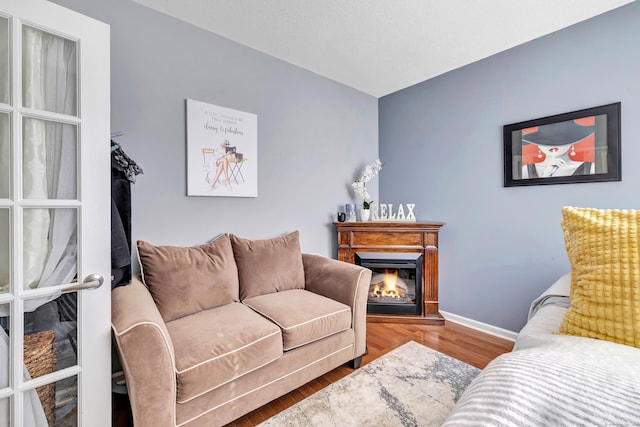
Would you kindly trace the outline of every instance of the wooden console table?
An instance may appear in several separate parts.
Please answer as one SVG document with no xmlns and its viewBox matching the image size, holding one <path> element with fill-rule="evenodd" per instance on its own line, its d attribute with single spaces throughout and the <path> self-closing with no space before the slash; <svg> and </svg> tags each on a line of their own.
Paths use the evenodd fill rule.
<svg viewBox="0 0 640 427">
<path fill-rule="evenodd" d="M 333 222 L 337 229 L 338 241 L 338 259 L 350 263 L 355 263 L 355 252 L 364 252 L 422 253 L 423 257 L 422 269 L 422 309 L 420 315 L 368 314 L 368 321 L 381 322 L 414 323 L 439 325 L 444 324 L 444 317 L 438 312 L 438 232 L 445 222 L 379 222 Z"/>
</svg>

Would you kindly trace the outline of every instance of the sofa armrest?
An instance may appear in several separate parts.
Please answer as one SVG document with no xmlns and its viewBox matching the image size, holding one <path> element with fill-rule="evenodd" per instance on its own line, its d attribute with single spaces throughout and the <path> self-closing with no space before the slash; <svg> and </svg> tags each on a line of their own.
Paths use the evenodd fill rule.
<svg viewBox="0 0 640 427">
<path fill-rule="evenodd" d="M 147 288 L 138 278 L 134 277 L 131 284 L 115 288 L 111 293 L 112 305 L 112 330 L 125 377 L 135 426 L 176 426 L 176 382 L 174 349 L 165 324 Z"/>
<path fill-rule="evenodd" d="M 372 274 L 370 270 L 360 266 L 316 255 L 302 254 L 305 278 L 305 288 L 310 291 L 338 301 L 352 307 L 352 324 L 355 336 L 354 358 L 361 356 L 366 352 L 366 318 L 368 293 Z"/>
</svg>

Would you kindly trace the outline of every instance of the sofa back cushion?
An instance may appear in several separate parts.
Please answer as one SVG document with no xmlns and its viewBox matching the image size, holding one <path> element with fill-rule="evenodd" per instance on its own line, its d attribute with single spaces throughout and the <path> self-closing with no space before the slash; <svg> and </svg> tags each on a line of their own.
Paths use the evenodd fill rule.
<svg viewBox="0 0 640 427">
<path fill-rule="evenodd" d="M 295 231 L 284 236 L 276 238 L 259 240 L 250 240 L 231 235 L 231 241 L 234 255 L 238 270 L 241 300 L 269 293 L 293 289 L 303 289 L 305 284 L 301 250 L 299 243 L 299 232 Z"/>
<path fill-rule="evenodd" d="M 137 245 L 144 284 L 148 287 L 164 321 L 166 322 L 204 310 L 239 301 L 239 288 L 238 273 L 234 258 L 229 235 L 223 234 L 209 243 L 193 247 L 155 246 L 139 239 Z"/>
</svg>

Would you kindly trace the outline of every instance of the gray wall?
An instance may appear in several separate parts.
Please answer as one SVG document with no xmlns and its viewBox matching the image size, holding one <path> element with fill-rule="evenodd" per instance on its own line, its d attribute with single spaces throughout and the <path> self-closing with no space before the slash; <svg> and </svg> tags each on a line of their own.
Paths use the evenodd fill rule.
<svg viewBox="0 0 640 427">
<path fill-rule="evenodd" d="M 111 25 L 111 55 L 112 131 L 121 131 L 125 134 L 117 139 L 126 151 L 144 170 L 133 187 L 132 239 L 143 239 L 155 244 L 188 245 L 204 243 L 224 231 L 248 238 L 267 238 L 300 229 L 302 251 L 335 256 L 336 240 L 332 217 L 344 203 L 356 201 L 349 185 L 359 174 L 362 167 L 376 159 L 378 150 L 378 99 L 370 96 L 127 0 L 55 0 L 60 4 Z M 187 98 L 256 114 L 258 118 L 258 198 L 186 197 L 185 122 L 185 102 Z M 377 195 L 377 180 L 371 190 Z"/>
<path fill-rule="evenodd" d="M 415 201 L 418 219 L 446 221 L 440 237 L 440 298 L 442 310 L 517 332 L 523 326 L 530 301 L 570 269 L 560 225 L 562 205 L 602 208 L 640 208 L 640 170 L 633 159 L 640 158 L 640 142 L 636 135 L 636 123 L 640 113 L 640 24 L 640 3 L 637 2 L 382 98 L 379 103 L 380 129 L 380 157 L 386 164 L 380 175 L 380 200 L 392 203 Z M 610 103 L 622 101 L 622 182 L 549 185 L 503 188 L 502 125 Z"/>
<path fill-rule="evenodd" d="M 636 49 L 640 36 L 640 4 L 636 3 L 385 97 L 379 100 L 126 0 L 54 0 L 59 3 L 111 25 L 112 130 L 125 132 L 118 142 L 145 170 L 133 187 L 133 238 L 160 244 L 188 245 L 204 242 L 224 231 L 251 238 L 271 237 L 299 228 L 303 250 L 335 256 L 335 233 L 330 221 L 343 202 L 355 201 L 349 185 L 364 165 L 372 162 L 379 153 L 386 166 L 380 173 L 380 198 L 374 180 L 371 187 L 375 200 L 390 203 L 415 202 L 417 219 L 446 221 L 440 237 L 440 309 L 516 332 L 524 324 L 529 302 L 569 268 L 560 227 L 562 205 L 610 208 L 640 208 L 638 185 L 640 172 L 629 159 L 640 157 L 640 147 L 633 136 L 633 120 L 640 115 L 640 58 Z M 622 101 L 623 182 L 502 188 L 502 125 L 589 107 Z M 186 197 L 184 100 L 188 98 L 258 114 L 259 197 L 254 199 Z"/>
</svg>

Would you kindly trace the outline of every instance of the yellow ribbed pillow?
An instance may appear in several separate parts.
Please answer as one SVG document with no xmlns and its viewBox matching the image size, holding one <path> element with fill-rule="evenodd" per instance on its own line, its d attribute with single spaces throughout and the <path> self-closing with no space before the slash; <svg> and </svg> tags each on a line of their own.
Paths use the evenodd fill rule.
<svg viewBox="0 0 640 427">
<path fill-rule="evenodd" d="M 640 347 L 640 210 L 605 210 L 590 208 L 562 207 L 563 220 L 561 224 L 564 232 L 565 243 L 572 270 L 572 278 L 570 298 L 571 304 L 561 324 L 559 333 L 600 339 Z"/>
</svg>

